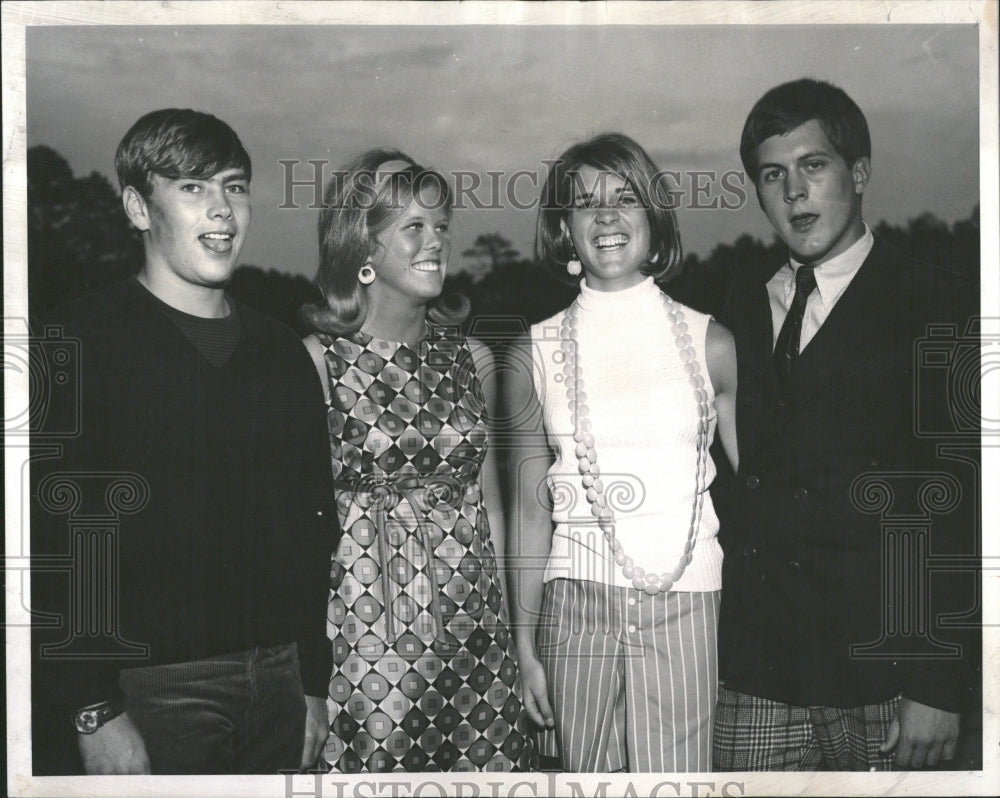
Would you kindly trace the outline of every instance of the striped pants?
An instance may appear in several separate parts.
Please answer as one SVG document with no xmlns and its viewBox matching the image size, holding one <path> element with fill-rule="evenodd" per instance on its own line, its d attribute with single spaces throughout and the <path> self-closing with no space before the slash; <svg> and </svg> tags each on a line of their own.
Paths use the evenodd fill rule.
<svg viewBox="0 0 1000 798">
<path fill-rule="evenodd" d="M 712 720 L 717 697 L 717 663 L 716 644 L 719 592 L 671 592 L 650 596 L 640 591 L 581 580 L 555 579 L 546 585 L 537 639 L 539 657 L 544 666 L 555 719 L 555 732 L 542 735 L 541 754 L 559 756 L 564 770 L 574 772 L 694 772 L 710 770 Z"/>
</svg>

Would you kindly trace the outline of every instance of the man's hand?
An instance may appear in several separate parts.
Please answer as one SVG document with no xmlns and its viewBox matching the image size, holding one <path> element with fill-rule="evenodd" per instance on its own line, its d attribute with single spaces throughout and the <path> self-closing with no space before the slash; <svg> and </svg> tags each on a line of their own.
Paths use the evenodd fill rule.
<svg viewBox="0 0 1000 798">
<path fill-rule="evenodd" d="M 896 749 L 894 766 L 899 769 L 916 769 L 936 766 L 940 760 L 952 760 L 955 754 L 959 729 L 960 715 L 931 707 L 905 698 L 900 700 L 896 715 L 892 722 L 887 736 L 880 749 L 884 754 Z"/>
<path fill-rule="evenodd" d="M 307 696 L 305 697 L 307 710 L 306 715 L 304 741 L 300 770 L 306 771 L 314 767 L 325 744 L 329 735 L 328 711 L 325 697 Z"/>
<path fill-rule="evenodd" d="M 150 774 L 151 770 L 149 758 L 142 736 L 125 712 L 109 721 L 89 735 L 78 734 L 78 744 L 86 775 L 109 775 Z"/>
</svg>

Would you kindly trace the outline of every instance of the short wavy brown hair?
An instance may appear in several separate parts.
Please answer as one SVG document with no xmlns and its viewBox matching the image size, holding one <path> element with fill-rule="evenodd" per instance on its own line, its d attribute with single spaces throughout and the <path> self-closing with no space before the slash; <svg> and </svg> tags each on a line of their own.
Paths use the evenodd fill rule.
<svg viewBox="0 0 1000 798">
<path fill-rule="evenodd" d="M 826 82 L 808 78 L 803 78 L 771 88 L 753 107 L 745 123 L 741 137 L 740 156 L 747 174 L 755 185 L 759 176 L 757 152 L 760 145 L 771 137 L 784 135 L 812 120 L 816 120 L 835 149 L 850 169 L 858 159 L 871 156 L 871 139 L 865 115 L 854 101 L 840 88 Z"/>
<path fill-rule="evenodd" d="M 237 168 L 243 170 L 247 181 L 251 180 L 251 158 L 236 133 L 229 125 L 210 114 L 189 109 L 168 108 L 151 112 L 138 119 L 125 135 L 117 148 L 115 162 L 117 175 L 121 189 L 131 186 L 148 199 L 152 192 L 152 179 L 154 175 L 173 180 L 186 178 L 207 179 L 224 170 Z"/>
<path fill-rule="evenodd" d="M 675 201 L 656 165 L 642 147 L 632 139 L 622 133 L 604 133 L 569 148 L 551 164 L 541 196 L 536 228 L 535 251 L 540 264 L 562 282 L 577 284 L 581 278 L 568 275 L 566 265 L 575 255 L 572 243 L 561 222 L 567 221 L 573 205 L 573 179 L 583 165 L 619 176 L 629 184 L 639 197 L 646 213 L 651 235 L 651 251 L 649 261 L 640 269 L 643 274 L 652 275 L 657 282 L 666 282 L 679 272 L 682 262 L 682 250 L 679 231 L 673 207 Z"/>
</svg>

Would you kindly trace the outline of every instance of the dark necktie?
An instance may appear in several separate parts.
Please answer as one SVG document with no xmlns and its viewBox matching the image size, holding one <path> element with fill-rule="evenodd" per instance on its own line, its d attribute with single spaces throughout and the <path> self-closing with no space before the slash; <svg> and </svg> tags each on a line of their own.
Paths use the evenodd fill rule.
<svg viewBox="0 0 1000 798">
<path fill-rule="evenodd" d="M 774 361 L 780 383 L 786 385 L 795 360 L 799 354 L 801 327 L 808 297 L 817 286 L 814 271 L 815 267 L 802 265 L 796 271 L 795 276 L 796 288 L 792 303 L 778 336 L 774 352 Z"/>
</svg>

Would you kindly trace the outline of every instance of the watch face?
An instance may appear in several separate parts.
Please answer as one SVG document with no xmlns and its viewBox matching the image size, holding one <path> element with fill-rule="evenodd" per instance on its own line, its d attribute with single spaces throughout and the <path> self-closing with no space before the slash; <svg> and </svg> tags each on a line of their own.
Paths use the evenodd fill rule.
<svg viewBox="0 0 1000 798">
<path fill-rule="evenodd" d="M 99 727 L 98 714 L 95 710 L 88 710 L 78 713 L 76 720 L 77 731 L 81 733 L 88 734 L 93 733 Z"/>
</svg>

